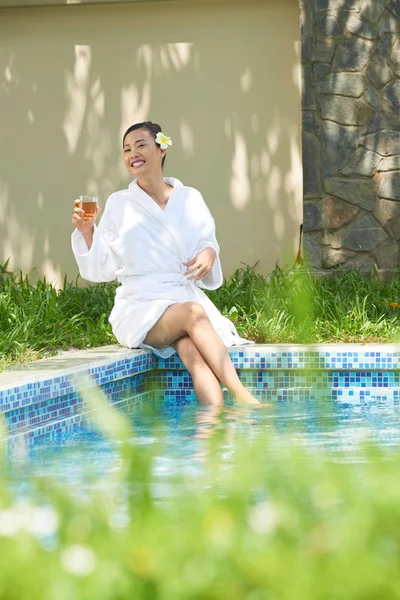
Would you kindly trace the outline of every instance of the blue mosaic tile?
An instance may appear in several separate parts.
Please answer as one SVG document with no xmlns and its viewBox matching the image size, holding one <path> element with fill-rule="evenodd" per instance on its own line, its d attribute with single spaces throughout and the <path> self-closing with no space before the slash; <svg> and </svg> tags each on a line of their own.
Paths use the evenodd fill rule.
<svg viewBox="0 0 400 600">
<path fill-rule="evenodd" d="M 230 350 L 231 357 L 245 386 L 259 392 L 263 398 L 279 401 L 288 401 L 301 398 L 310 402 L 322 393 L 339 402 L 399 402 L 400 376 L 400 353 L 393 347 L 374 350 L 362 347 L 348 351 L 333 347 L 327 350 L 308 350 L 304 348 L 249 348 Z M 100 386 L 112 401 L 129 408 L 144 394 L 149 401 L 153 390 L 165 389 L 165 402 L 177 404 L 195 401 L 191 377 L 176 354 L 166 360 L 160 359 L 147 351 L 116 361 L 95 365 L 86 371 L 80 370 L 79 381 L 81 389 Z M 75 377 L 71 370 L 52 379 L 34 380 L 19 386 L 0 389 L 0 411 L 4 414 L 11 436 L 22 435 L 28 438 L 31 430 L 40 436 L 43 427 L 49 427 L 48 431 L 60 431 L 65 423 L 67 427 L 78 421 L 83 409 L 81 400 L 75 389 Z"/>
<path fill-rule="evenodd" d="M 239 375 L 245 387 L 256 389 L 283 388 L 303 388 L 326 389 L 372 387 L 383 388 L 400 388 L 400 372 L 367 371 L 359 372 L 327 371 L 284 371 L 262 370 L 240 370 Z M 178 389 L 193 386 L 191 377 L 186 371 L 174 370 L 174 371 L 167 370 L 163 371 L 154 371 L 147 374 L 146 379 L 149 385 L 156 389 L 173 388 Z"/>
<path fill-rule="evenodd" d="M 4 421 L 10 433 L 22 427 L 29 427 L 43 423 L 52 420 L 58 420 L 62 417 L 69 417 L 83 410 L 82 398 L 75 392 L 51 399 L 44 399 L 34 404 L 3 412 Z M 145 374 L 140 374 L 128 378 L 102 384 L 100 387 L 112 402 L 120 402 L 126 395 L 131 401 L 132 395 L 142 392 L 145 386 Z"/>
<path fill-rule="evenodd" d="M 75 376 L 69 373 L 68 374 L 52 379 L 41 380 L 28 383 L 17 388 L 15 387 L 4 389 L 0 389 L 0 412 L 7 411 L 42 401 L 58 397 L 65 394 L 73 393 L 75 389 L 73 381 Z M 102 385 L 130 377 L 135 374 L 144 373 L 154 368 L 154 359 L 152 353 L 144 353 L 143 355 L 139 355 L 119 361 L 100 366 L 94 367 L 88 370 L 79 372 L 79 379 L 81 387 L 91 387 L 97 385 Z"/>
<path fill-rule="evenodd" d="M 9 454 L 13 452 L 23 451 L 27 448 L 31 447 L 39 441 L 45 440 L 50 441 L 58 438 L 60 435 L 71 434 L 79 430 L 84 421 L 86 428 L 90 427 L 90 412 L 81 412 L 77 414 L 62 419 L 49 421 L 35 427 L 27 427 L 18 429 L 10 433 L 6 440 L 6 449 Z M 134 397 L 130 396 L 114 404 L 118 409 L 127 410 L 134 410 L 135 406 L 140 402 L 148 402 L 155 398 L 156 393 L 155 391 L 136 393 Z"/>
</svg>

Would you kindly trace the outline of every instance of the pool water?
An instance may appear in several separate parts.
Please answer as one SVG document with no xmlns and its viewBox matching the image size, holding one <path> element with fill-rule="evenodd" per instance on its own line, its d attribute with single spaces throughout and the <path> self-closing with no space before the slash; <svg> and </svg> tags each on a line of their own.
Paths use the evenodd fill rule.
<svg viewBox="0 0 400 600">
<path fill-rule="evenodd" d="M 229 458 L 240 433 L 240 444 L 245 439 L 266 438 L 270 443 L 278 445 L 287 437 L 311 451 L 321 453 L 335 460 L 356 461 L 360 444 L 375 443 L 389 450 L 400 445 L 400 418 L 398 402 L 373 400 L 353 403 L 334 401 L 331 394 L 323 391 L 311 398 L 303 396 L 282 401 L 273 401 L 270 406 L 257 409 L 237 406 L 228 398 L 225 406 L 219 411 L 200 406 L 193 399 L 176 403 L 159 391 L 152 391 L 139 402 L 133 397 L 131 403 L 125 402 L 122 409 L 132 425 L 132 445 L 156 447 L 156 456 L 153 466 L 154 493 L 159 496 L 170 494 L 171 490 L 162 486 L 168 476 L 176 474 L 197 477 L 201 472 L 202 459 L 207 447 L 206 441 L 223 429 L 223 451 L 220 459 L 229 466 Z M 106 479 L 122 467 L 118 443 L 106 438 L 90 420 L 85 420 L 71 431 L 52 439 L 44 437 L 36 440 L 31 448 L 16 446 L 8 456 L 10 471 L 22 481 L 25 473 L 42 477 L 51 477 L 54 481 L 81 490 L 84 486 L 101 487 Z M 160 452 L 157 445 L 161 437 L 164 443 Z"/>
</svg>

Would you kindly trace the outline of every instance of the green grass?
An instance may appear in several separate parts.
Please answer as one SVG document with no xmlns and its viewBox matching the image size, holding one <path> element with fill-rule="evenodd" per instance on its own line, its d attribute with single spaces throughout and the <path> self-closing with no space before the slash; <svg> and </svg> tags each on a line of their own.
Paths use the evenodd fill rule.
<svg viewBox="0 0 400 600">
<path fill-rule="evenodd" d="M 175 492 L 161 501 L 153 496 L 153 466 L 158 457 L 164 455 L 161 425 L 156 425 L 156 445 L 140 444 L 140 433 L 132 430 L 123 413 L 101 408 L 96 421 L 106 429 L 118 458 L 114 463 L 119 465 L 104 476 L 101 489 L 78 494 L 53 480 L 24 478 L 24 489 L 31 485 L 29 504 L 18 503 L 7 481 L 16 479 L 18 469 L 0 469 L 0 600 L 9 600 L 69 600 L 362 600 L 400 600 L 399 556 L 400 540 L 400 456 L 397 450 L 386 454 L 375 448 L 358 449 L 355 462 L 329 459 L 326 454 L 307 451 L 283 435 L 279 444 L 267 436 L 241 437 L 240 428 L 229 427 L 221 413 L 210 438 L 199 440 L 197 458 L 198 476 L 165 473 L 162 487 Z"/>
<path fill-rule="evenodd" d="M 382 282 L 375 274 L 371 277 L 358 271 L 337 271 L 335 276 L 316 278 L 305 268 L 297 265 L 289 270 L 277 267 L 267 278 L 257 274 L 253 266 L 239 269 L 223 287 L 209 295 L 223 313 L 231 317 L 241 334 L 261 343 L 344 343 L 389 342 L 397 341 L 400 333 L 400 308 L 390 307 L 390 303 L 400 301 L 400 278 L 393 278 L 391 282 Z"/>
<path fill-rule="evenodd" d="M 260 343 L 385 342 L 398 341 L 400 332 L 400 309 L 389 306 L 391 302 L 400 302 L 400 279 L 395 278 L 389 283 L 382 282 L 375 276 L 370 277 L 357 271 L 337 272 L 335 276 L 319 279 L 313 277 L 304 267 L 297 266 L 291 269 L 276 268 L 268 277 L 260 276 L 254 267 L 240 268 L 221 288 L 209 294 L 220 310 L 234 321 L 241 335 Z M 116 284 L 100 284 L 84 287 L 65 281 L 62 290 L 57 290 L 44 279 L 33 285 L 25 275 L 9 273 L 7 264 L 0 268 L 0 369 L 10 364 L 38 358 L 71 348 L 84 348 L 104 345 L 116 342 L 107 319 L 112 308 Z"/>
<path fill-rule="evenodd" d="M 82 348 L 105 345 L 116 342 L 106 318 L 112 308 L 115 292 L 115 284 L 100 284 L 90 287 L 80 287 L 76 284 L 65 281 L 62 290 L 57 290 L 44 279 L 33 285 L 27 276 L 8 272 L 6 266 L 0 267 L 0 369 L 10 364 L 35 359 L 54 354 L 59 350 L 66 350 L 70 348 Z"/>
</svg>

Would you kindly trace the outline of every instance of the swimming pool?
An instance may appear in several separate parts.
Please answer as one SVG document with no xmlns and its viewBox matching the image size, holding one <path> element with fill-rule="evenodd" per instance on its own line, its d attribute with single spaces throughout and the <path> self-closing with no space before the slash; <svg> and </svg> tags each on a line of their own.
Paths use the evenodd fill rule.
<svg viewBox="0 0 400 600">
<path fill-rule="evenodd" d="M 0 568 L 3 597 L 21 597 L 19 581 L 28 595 L 34 589 L 49 597 L 64 589 L 70 589 L 69 598 L 115 599 L 117 589 L 121 598 L 178 598 L 201 597 L 262 599 L 271 591 L 272 597 L 337 598 L 373 593 L 374 597 L 396 598 L 398 566 L 399 453 L 398 380 L 399 357 L 396 348 L 319 348 L 261 347 L 237 350 L 234 359 L 242 378 L 273 404 L 264 410 L 242 409 L 228 404 L 220 414 L 196 406 L 188 378 L 176 359 L 167 365 L 156 362 L 152 355 L 113 348 L 84 353 L 70 353 L 1 375 L 1 405 L 9 427 L 7 461 L 0 460 Z M 100 384 L 116 410 L 106 407 L 91 413 L 87 392 Z M 129 426 L 122 437 L 114 426 L 113 435 L 105 436 L 95 428 L 101 414 L 109 430 L 114 419 Z M 384 450 L 363 448 L 364 441 L 376 441 Z"/>
<path fill-rule="evenodd" d="M 97 430 L 91 418 L 90 408 L 82 402 L 82 390 L 99 387 L 114 407 L 125 414 L 133 425 L 132 438 L 135 444 L 155 444 L 161 430 L 166 443 L 163 456 L 157 456 L 155 476 L 162 479 L 165 474 L 196 471 L 194 460 L 200 451 L 199 440 L 213 435 L 223 421 L 233 435 L 236 430 L 251 439 L 267 435 L 276 444 L 285 434 L 308 448 L 349 458 L 358 445 L 368 439 L 386 447 L 398 446 L 400 442 L 399 398 L 400 384 L 400 353 L 395 346 L 282 346 L 245 346 L 232 349 L 231 356 L 243 382 L 263 401 L 272 405 L 262 410 L 236 407 L 227 396 L 227 405 L 219 415 L 197 405 L 189 375 L 176 355 L 165 361 L 146 351 L 125 350 L 117 346 L 68 353 L 3 373 L 0 377 L 0 406 L 7 429 L 7 453 L 14 464 L 28 464 L 31 471 L 38 474 L 57 473 L 59 477 L 80 481 L 88 470 L 99 474 L 114 468 L 118 459 L 118 453 L 111 442 Z M 227 436 L 226 451 L 228 455 L 233 443 Z"/>
</svg>

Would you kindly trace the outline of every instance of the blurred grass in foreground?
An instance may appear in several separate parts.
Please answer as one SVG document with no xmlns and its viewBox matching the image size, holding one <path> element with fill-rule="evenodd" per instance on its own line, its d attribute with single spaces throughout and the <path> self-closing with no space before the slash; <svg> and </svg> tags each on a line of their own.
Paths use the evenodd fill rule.
<svg viewBox="0 0 400 600">
<path fill-rule="evenodd" d="M 260 343 L 295 343 L 352 342 L 357 343 L 398 341 L 400 331 L 400 307 L 389 305 L 400 301 L 400 277 L 388 283 L 356 271 L 337 272 L 334 277 L 317 279 L 301 265 L 288 269 L 276 268 L 267 278 L 257 273 L 254 267 L 241 268 L 218 290 L 208 294 L 223 313 L 234 321 L 241 335 Z M 105 345 L 116 342 L 107 319 L 113 305 L 116 283 L 100 284 L 84 287 L 65 281 L 62 289 L 57 290 L 44 279 L 33 285 L 27 276 L 7 272 L 7 264 L 0 268 L 0 369 L 10 364 L 39 358 L 71 348 L 83 348 Z"/>
<path fill-rule="evenodd" d="M 171 484 L 174 494 L 161 499 L 154 499 L 152 485 L 153 460 L 163 454 L 163 438 L 159 439 L 155 447 L 134 442 L 137 434 L 123 413 L 107 408 L 106 399 L 92 390 L 86 398 L 87 408 L 98 411 L 94 416 L 98 426 L 114 443 L 119 456 L 118 467 L 104 477 L 103 492 L 91 490 L 80 498 L 52 480 L 32 479 L 30 500 L 16 502 L 6 482 L 13 477 L 3 466 L 0 485 L 0 600 L 48 599 L 67 600 L 300 600 L 394 600 L 400 597 L 399 555 L 400 541 L 400 455 L 398 450 L 384 453 L 371 446 L 358 449 L 351 462 L 337 461 L 327 455 L 306 450 L 286 436 L 272 446 L 268 436 L 251 439 L 242 436 L 239 429 L 228 429 L 221 413 L 210 439 L 199 440 L 198 462 L 203 470 L 197 477 L 165 474 L 165 486 Z"/>
</svg>

